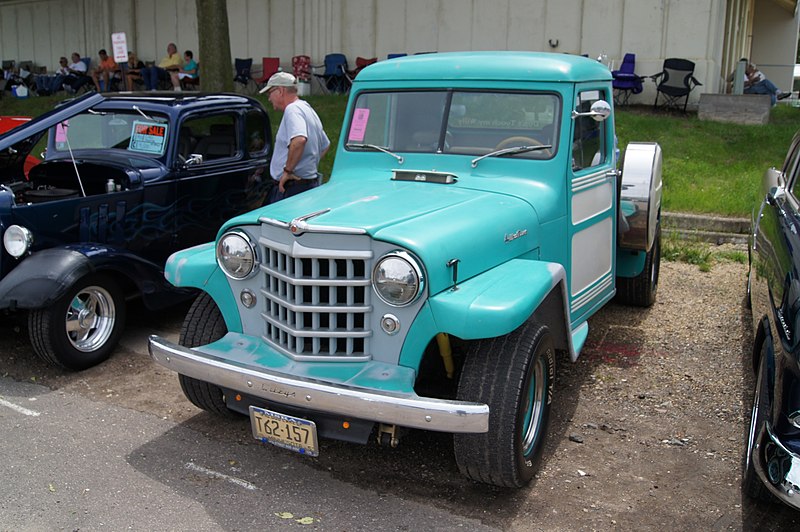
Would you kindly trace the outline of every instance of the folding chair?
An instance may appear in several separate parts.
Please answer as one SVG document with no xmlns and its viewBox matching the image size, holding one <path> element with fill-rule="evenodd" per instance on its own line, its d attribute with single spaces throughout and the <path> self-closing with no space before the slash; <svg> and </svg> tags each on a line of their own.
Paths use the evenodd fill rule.
<svg viewBox="0 0 800 532">
<path fill-rule="evenodd" d="M 186 91 L 194 90 L 196 91 L 200 89 L 199 68 L 200 66 L 198 61 L 195 76 L 191 78 L 187 77 L 183 78 L 180 82 L 182 89 Z"/>
<path fill-rule="evenodd" d="M 257 91 L 257 85 L 251 76 L 252 58 L 245 59 L 235 58 L 234 64 L 236 73 L 234 79 L 235 84 L 240 84 L 242 87 L 241 92 L 253 94 Z"/>
<path fill-rule="evenodd" d="M 377 62 L 377 57 L 369 58 L 364 58 L 360 56 L 356 58 L 356 68 L 352 70 L 345 71 L 345 74 L 348 80 L 348 83 L 350 86 L 360 71 L 368 66 Z"/>
<path fill-rule="evenodd" d="M 613 79 L 612 83 L 614 102 L 617 106 L 627 105 L 631 94 L 640 94 L 643 90 L 643 78 L 635 74 L 635 54 L 626 52 L 619 70 L 612 70 Z"/>
<path fill-rule="evenodd" d="M 349 81 L 345 74 L 348 70 L 346 56 L 340 53 L 326 54 L 323 65 L 312 65 L 311 69 L 324 68 L 323 74 L 312 73 L 319 82 L 321 87 L 326 94 L 335 93 L 346 93 L 349 89 Z"/>
<path fill-rule="evenodd" d="M 299 55 L 292 58 L 292 62 L 293 74 L 299 82 L 310 82 L 311 78 L 311 66 L 310 57 L 306 55 Z"/>
<path fill-rule="evenodd" d="M 262 88 L 267 82 L 271 76 L 280 70 L 280 59 L 276 57 L 262 57 L 262 76 L 255 81 L 259 88 Z"/>
<path fill-rule="evenodd" d="M 660 105 L 665 108 L 679 108 L 681 99 L 684 99 L 683 112 L 686 112 L 689 94 L 695 86 L 703 85 L 693 76 L 695 63 L 686 59 L 674 58 L 669 58 L 664 61 L 662 72 L 649 76 L 657 85 L 657 92 L 654 104 L 654 109 L 658 107 L 659 96 L 663 94 L 664 98 Z"/>
<path fill-rule="evenodd" d="M 36 87 L 35 82 L 34 73 L 34 65 L 33 61 L 20 61 L 18 67 L 18 75 L 30 92 L 35 92 Z"/>
</svg>

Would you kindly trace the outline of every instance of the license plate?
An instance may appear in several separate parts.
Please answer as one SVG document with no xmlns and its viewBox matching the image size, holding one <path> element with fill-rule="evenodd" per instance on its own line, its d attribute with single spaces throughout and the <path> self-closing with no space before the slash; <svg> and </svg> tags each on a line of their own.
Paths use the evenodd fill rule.
<svg viewBox="0 0 800 532">
<path fill-rule="evenodd" d="M 252 431 L 255 438 L 263 442 L 311 456 L 319 456 L 316 427 L 315 422 L 287 415 L 253 406 L 249 407 Z"/>
</svg>

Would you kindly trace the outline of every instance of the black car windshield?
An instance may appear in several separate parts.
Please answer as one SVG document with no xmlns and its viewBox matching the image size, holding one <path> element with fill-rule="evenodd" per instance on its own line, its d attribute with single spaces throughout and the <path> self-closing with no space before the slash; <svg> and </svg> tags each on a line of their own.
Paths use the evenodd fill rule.
<svg viewBox="0 0 800 532">
<path fill-rule="evenodd" d="M 505 150 L 502 156 L 530 159 L 551 159 L 557 150 L 559 108 L 560 100 L 557 94 L 540 92 L 463 91 L 453 90 L 421 90 L 390 92 L 362 92 L 357 98 L 347 133 L 347 148 L 353 150 L 374 150 L 378 147 L 394 152 L 445 153 L 479 156 Z"/>
<path fill-rule="evenodd" d="M 51 129 L 50 134 L 56 136 L 52 144 L 57 152 L 88 150 L 122 149 L 146 156 L 161 157 L 165 152 L 170 131 L 166 117 L 150 114 L 146 117 L 134 111 L 98 111 L 90 110 L 64 121 Z"/>
</svg>

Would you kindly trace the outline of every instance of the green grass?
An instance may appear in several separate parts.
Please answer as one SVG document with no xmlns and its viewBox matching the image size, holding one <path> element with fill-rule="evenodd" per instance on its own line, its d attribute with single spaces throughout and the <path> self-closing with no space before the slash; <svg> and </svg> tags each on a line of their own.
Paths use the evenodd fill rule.
<svg viewBox="0 0 800 532">
<path fill-rule="evenodd" d="M 749 217 L 754 205 L 760 200 L 760 183 L 765 170 L 772 166 L 781 167 L 792 137 L 800 125 L 800 109 L 784 106 L 773 108 L 769 124 L 764 126 L 749 126 L 701 121 L 694 115 L 684 116 L 652 113 L 648 110 L 617 111 L 617 132 L 621 148 L 631 141 L 655 141 L 661 145 L 663 156 L 663 178 L 664 184 L 663 209 L 669 211 L 716 214 L 730 216 Z"/>
<path fill-rule="evenodd" d="M 711 271 L 713 265 L 724 262 L 732 262 L 742 264 L 747 264 L 747 253 L 735 248 L 718 246 L 705 242 L 682 239 L 675 233 L 662 233 L 662 259 L 669 261 L 686 263 L 696 265 L 700 271 L 707 272 Z"/>
<path fill-rule="evenodd" d="M 784 106 L 773 108 L 769 124 L 765 126 L 748 126 L 701 121 L 694 115 L 653 113 L 647 108 L 619 109 L 615 115 L 620 148 L 624 148 L 630 141 L 656 141 L 663 149 L 664 210 L 697 213 L 710 213 L 729 216 L 749 217 L 753 207 L 759 201 L 761 177 L 769 166 L 781 166 L 792 137 L 800 126 L 800 109 Z M 318 113 L 333 144 L 337 142 L 340 134 L 346 100 L 346 96 L 332 95 L 306 98 Z M 26 100 L 18 100 L 7 95 L 0 100 L 0 114 L 36 116 L 50 109 L 61 98 L 57 97 L 33 97 Z M 274 133 L 280 121 L 281 114 L 272 110 L 265 96 L 256 96 L 269 111 Z M 331 150 L 319 167 L 324 174 L 330 175 L 335 151 Z"/>
</svg>

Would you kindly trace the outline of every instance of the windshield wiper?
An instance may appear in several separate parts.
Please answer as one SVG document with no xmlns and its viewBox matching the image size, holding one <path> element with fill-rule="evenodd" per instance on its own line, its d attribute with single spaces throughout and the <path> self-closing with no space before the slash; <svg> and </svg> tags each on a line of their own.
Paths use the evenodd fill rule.
<svg viewBox="0 0 800 532">
<path fill-rule="evenodd" d="M 368 149 L 375 151 L 379 151 L 387 154 L 393 157 L 397 160 L 399 164 L 403 164 L 404 160 L 403 157 L 388 150 L 387 148 L 371 144 L 356 144 L 348 143 L 345 148 Z"/>
<path fill-rule="evenodd" d="M 533 146 L 521 146 L 506 148 L 494 151 L 476 158 L 471 161 L 472 168 L 475 168 L 480 161 L 485 158 L 516 154 L 547 149 L 551 149 L 553 145 L 537 145 Z"/>
<path fill-rule="evenodd" d="M 146 119 L 151 121 L 155 120 L 149 116 L 144 112 L 137 106 L 133 104 L 132 109 L 137 112 Z"/>
</svg>

